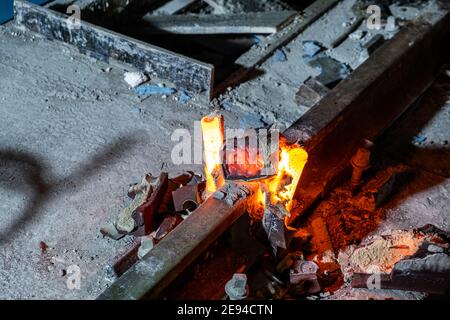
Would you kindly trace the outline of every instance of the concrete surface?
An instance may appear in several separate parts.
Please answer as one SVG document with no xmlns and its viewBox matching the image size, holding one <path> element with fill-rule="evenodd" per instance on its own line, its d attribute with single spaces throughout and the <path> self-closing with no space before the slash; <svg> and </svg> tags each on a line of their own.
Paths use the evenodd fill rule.
<svg viewBox="0 0 450 320">
<path fill-rule="evenodd" d="M 118 213 L 127 203 L 126 193 L 129 184 L 140 181 L 145 172 L 159 173 L 162 165 L 172 174 L 190 169 L 200 172 L 200 166 L 174 166 L 169 159 L 174 143 L 169 139 L 174 130 L 180 128 L 192 129 L 193 123 L 212 110 L 194 100 L 186 104 L 177 101 L 178 94 L 166 98 L 154 97 L 143 100 L 129 89 L 123 79 L 123 73 L 130 70 L 120 65 L 107 65 L 80 54 L 71 47 L 19 32 L 10 23 L 0 28 L 0 288 L 0 299 L 93 299 L 109 285 L 104 270 L 107 261 L 123 249 L 129 240 L 115 241 L 101 238 L 99 228 L 114 219 Z M 318 40 L 327 45 L 345 30 L 344 24 L 353 18 L 348 9 L 354 0 L 346 0 L 283 49 L 288 61 L 268 60 L 261 68 L 261 75 L 224 95 L 221 100 L 229 100 L 232 106 L 222 111 L 228 127 L 256 127 L 273 124 L 282 129 L 290 125 L 307 110 L 296 105 L 293 98 L 300 84 L 315 72 L 303 63 L 301 41 L 306 40 Z M 430 182 L 412 197 L 403 197 L 393 209 L 412 217 L 403 226 L 419 224 L 424 210 L 442 218 L 442 225 L 448 225 L 448 217 L 441 215 L 448 211 L 448 181 L 433 173 L 425 173 Z M 352 64 L 354 60 L 349 52 L 358 51 L 361 43 L 348 40 L 330 54 L 340 61 Z M 70 290 L 66 284 L 72 274 L 65 274 L 72 265 L 79 266 L 82 278 L 80 290 Z M 445 130 L 438 134 L 448 136 L 448 127 L 436 125 L 435 130 Z M 320 35 L 319 30 L 326 30 L 326 35 Z M 433 204 L 430 210 L 428 197 Z"/>
<path fill-rule="evenodd" d="M 175 167 L 169 159 L 173 144 L 170 139 L 173 129 L 193 127 L 193 122 L 210 111 L 192 104 L 184 104 L 175 100 L 176 96 L 150 98 L 142 102 L 127 86 L 123 79 L 124 67 L 103 64 L 80 54 L 70 47 L 18 32 L 10 24 L 0 28 L 0 133 L 0 288 L 0 298 L 95 298 L 108 284 L 104 277 L 103 269 L 107 261 L 118 253 L 129 240 L 114 241 L 102 238 L 98 229 L 105 223 L 111 221 L 127 203 L 126 191 L 129 184 L 140 181 L 145 172 L 159 173 L 164 161 L 168 169 L 172 173 L 189 167 Z M 68 275 L 62 276 L 70 265 L 78 265 L 81 269 L 82 281 L 80 290 L 69 290 L 66 285 Z M 40 247 L 41 240 L 49 246 L 46 253 L 42 253 Z"/>
</svg>

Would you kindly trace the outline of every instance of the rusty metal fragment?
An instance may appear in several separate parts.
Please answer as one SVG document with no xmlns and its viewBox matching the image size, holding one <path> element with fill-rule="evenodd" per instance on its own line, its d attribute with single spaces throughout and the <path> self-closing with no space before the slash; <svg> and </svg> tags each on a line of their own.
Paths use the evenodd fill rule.
<svg viewBox="0 0 450 320">
<path fill-rule="evenodd" d="M 119 277 L 123 275 L 126 271 L 138 261 L 138 251 L 141 244 L 139 241 L 134 241 L 123 253 L 118 255 L 112 259 L 107 265 L 107 272 L 110 276 Z"/>
<path fill-rule="evenodd" d="M 188 210 L 190 212 L 194 211 L 201 203 L 202 199 L 201 195 L 205 188 L 205 182 L 202 183 L 183 186 L 172 192 L 173 202 L 175 210 L 178 211 Z"/>
<path fill-rule="evenodd" d="M 154 228 L 154 217 L 157 212 L 165 194 L 168 186 L 168 173 L 163 171 L 160 176 L 152 194 L 151 194 L 149 199 L 142 205 L 138 209 L 142 214 L 144 221 L 145 229 L 145 233 L 148 234 L 152 232 Z"/>
<path fill-rule="evenodd" d="M 109 287 L 98 299 L 127 299 L 158 298 L 163 291 L 196 259 L 245 212 L 248 205 L 256 200 L 259 185 L 255 183 L 237 183 L 231 187 L 224 186 L 220 191 L 229 192 L 229 190 L 237 190 L 237 197 L 231 206 L 224 199 L 219 200 L 214 197 L 207 198 L 187 219 L 164 238 L 141 260 Z"/>
<path fill-rule="evenodd" d="M 287 210 L 280 204 L 274 205 L 270 204 L 270 201 L 266 201 L 266 206 L 263 219 L 263 227 L 265 231 L 271 246 L 274 254 L 276 255 L 278 248 L 287 249 L 286 240 L 286 235 L 285 218 L 288 214 Z"/>
</svg>

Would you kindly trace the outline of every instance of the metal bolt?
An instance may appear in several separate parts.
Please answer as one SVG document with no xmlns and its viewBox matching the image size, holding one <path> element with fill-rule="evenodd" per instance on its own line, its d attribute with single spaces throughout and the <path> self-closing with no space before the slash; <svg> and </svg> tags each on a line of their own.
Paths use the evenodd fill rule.
<svg viewBox="0 0 450 320">
<path fill-rule="evenodd" d="M 351 180 L 351 183 L 353 187 L 359 186 L 361 182 L 362 175 L 370 166 L 371 148 L 373 147 L 373 143 L 368 140 L 364 140 L 364 146 L 359 148 L 354 156 L 352 157 L 351 162 L 353 169 Z"/>
</svg>

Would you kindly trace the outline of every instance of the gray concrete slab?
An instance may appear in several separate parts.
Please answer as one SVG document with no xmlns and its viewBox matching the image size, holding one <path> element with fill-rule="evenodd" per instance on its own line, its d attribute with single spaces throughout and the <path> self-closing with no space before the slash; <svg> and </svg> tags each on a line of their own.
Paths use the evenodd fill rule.
<svg viewBox="0 0 450 320">
<path fill-rule="evenodd" d="M 43 299 L 94 298 L 109 284 L 104 278 L 103 269 L 109 259 L 125 247 L 129 239 L 118 241 L 102 239 L 98 228 L 113 219 L 127 203 L 126 194 L 129 183 L 139 182 L 145 172 L 159 173 L 162 163 L 172 173 L 186 169 L 202 169 L 197 166 L 175 166 L 169 159 L 174 144 L 169 137 L 176 128 L 192 128 L 194 122 L 211 111 L 192 100 L 186 104 L 176 101 L 178 94 L 165 98 L 151 97 L 142 102 L 123 80 L 124 66 L 104 64 L 77 52 L 71 47 L 17 31 L 9 24 L 0 28 L 0 283 L 0 298 L 38 298 Z M 61 276 L 71 265 L 80 266 L 82 279 L 80 290 L 68 290 L 66 283 L 69 275 Z M 40 242 L 44 242 L 49 246 L 46 253 L 41 252 Z M 236 122 L 236 117 L 227 116 L 228 126 Z"/>
</svg>

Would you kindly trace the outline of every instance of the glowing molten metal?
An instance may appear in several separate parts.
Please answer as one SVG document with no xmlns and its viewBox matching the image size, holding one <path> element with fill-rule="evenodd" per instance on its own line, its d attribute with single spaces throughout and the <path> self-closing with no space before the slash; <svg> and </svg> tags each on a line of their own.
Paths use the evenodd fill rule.
<svg viewBox="0 0 450 320">
<path fill-rule="evenodd" d="M 205 170 L 206 178 L 206 191 L 209 193 L 213 193 L 223 185 L 221 149 L 224 142 L 224 123 L 223 116 L 218 115 L 216 116 L 207 116 L 202 118 L 201 123 L 204 151 Z"/>
</svg>

